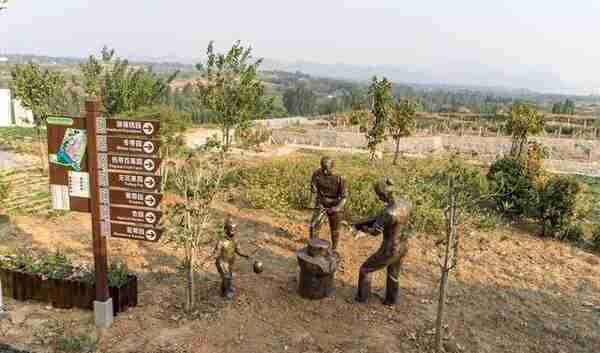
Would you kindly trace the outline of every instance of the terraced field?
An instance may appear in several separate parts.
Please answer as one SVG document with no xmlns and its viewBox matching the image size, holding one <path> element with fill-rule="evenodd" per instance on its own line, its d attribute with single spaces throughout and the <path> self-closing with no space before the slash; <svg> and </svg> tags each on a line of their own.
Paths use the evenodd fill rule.
<svg viewBox="0 0 600 353">
<path fill-rule="evenodd" d="M 39 168 L 28 168 L 24 169 L 13 169 L 4 171 L 0 171 L 0 182 L 8 186 L 8 196 L 2 203 L 0 207 L 6 214 L 33 214 L 37 215 L 50 213 L 50 205 L 51 207 L 47 173 L 42 174 Z"/>
</svg>

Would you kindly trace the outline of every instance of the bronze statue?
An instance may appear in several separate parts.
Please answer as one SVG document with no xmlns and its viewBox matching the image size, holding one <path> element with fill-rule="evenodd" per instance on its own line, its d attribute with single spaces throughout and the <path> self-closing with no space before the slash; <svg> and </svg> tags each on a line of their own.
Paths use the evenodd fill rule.
<svg viewBox="0 0 600 353">
<path fill-rule="evenodd" d="M 316 198 L 314 212 L 310 224 L 310 229 L 309 234 L 310 239 L 317 239 L 320 227 L 324 216 L 327 215 L 330 227 L 332 251 L 336 252 L 338 244 L 340 223 L 341 223 L 341 212 L 346 202 L 347 196 L 345 182 L 340 175 L 334 175 L 334 160 L 330 157 L 323 157 L 321 160 L 321 168 L 315 171 L 312 176 L 311 185 L 311 191 L 316 194 Z"/>
<path fill-rule="evenodd" d="M 379 215 L 352 225 L 352 232 L 357 240 L 364 232 L 374 236 L 383 233 L 383 241 L 377 252 L 370 256 L 360 268 L 358 286 L 358 292 L 356 298 L 357 302 L 366 302 L 370 294 L 370 273 L 387 268 L 387 277 L 385 298 L 383 303 L 387 305 L 396 304 L 399 290 L 398 277 L 403 260 L 408 251 L 408 237 L 405 227 L 408 222 L 411 206 L 409 202 L 403 199 L 396 200 L 391 189 L 393 184 L 388 178 L 375 183 L 374 190 L 378 198 L 384 203 L 385 208 Z"/>
<path fill-rule="evenodd" d="M 218 271 L 222 279 L 221 293 L 224 298 L 231 299 L 233 295 L 232 281 L 233 269 L 237 255 L 250 260 L 250 255 L 246 255 L 239 251 L 238 245 L 234 238 L 236 234 L 237 225 L 232 222 L 231 218 L 227 218 L 224 227 L 225 237 L 217 243 L 215 250 L 217 257 L 215 263 Z M 263 264 L 257 261 L 254 264 L 254 273 L 261 273 L 263 269 Z"/>
</svg>

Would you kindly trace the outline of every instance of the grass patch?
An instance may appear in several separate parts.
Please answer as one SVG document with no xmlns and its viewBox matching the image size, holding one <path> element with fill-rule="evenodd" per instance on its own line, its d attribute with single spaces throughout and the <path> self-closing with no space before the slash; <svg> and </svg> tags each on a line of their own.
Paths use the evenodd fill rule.
<svg viewBox="0 0 600 353">
<path fill-rule="evenodd" d="M 371 164 L 366 155 L 337 154 L 336 159 L 336 172 L 345 178 L 349 195 L 345 210 L 344 218 L 350 220 L 362 218 L 379 211 L 383 205 L 377 200 L 373 190 L 373 182 L 385 176 L 394 179 L 397 195 L 405 197 L 412 202 L 414 211 L 411 219 L 414 230 L 439 233 L 443 231 L 445 199 L 440 197 L 444 192 L 444 186 L 436 181 L 435 174 L 448 165 L 448 160 L 440 158 L 416 159 L 402 159 L 397 167 L 390 164 Z M 240 186 L 246 200 L 251 207 L 258 209 L 270 209 L 277 213 L 288 215 L 291 211 L 306 210 L 311 207 L 310 179 L 313 171 L 319 167 L 320 154 L 310 153 L 297 158 L 284 157 L 271 159 L 260 164 L 241 167 L 226 178 L 230 184 Z M 491 228 L 490 214 L 479 210 L 472 210 L 469 219 L 475 225 L 484 228 Z M 465 168 L 478 169 L 477 167 L 465 166 Z M 484 182 L 484 175 L 480 173 Z"/>
<path fill-rule="evenodd" d="M 7 149 L 19 153 L 34 154 L 39 153 L 38 138 L 36 129 L 24 127 L 0 127 L 0 148 Z M 46 140 L 46 130 L 41 130 L 43 140 Z"/>
</svg>

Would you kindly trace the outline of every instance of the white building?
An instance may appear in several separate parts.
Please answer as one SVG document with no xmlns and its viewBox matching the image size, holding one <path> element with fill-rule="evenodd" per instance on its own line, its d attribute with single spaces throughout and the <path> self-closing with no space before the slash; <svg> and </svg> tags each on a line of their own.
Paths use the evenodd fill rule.
<svg viewBox="0 0 600 353">
<path fill-rule="evenodd" d="M 18 99 L 13 99 L 11 95 L 11 91 L 7 89 L 0 89 L 0 127 L 15 126 L 33 126 L 33 115 L 31 111 L 23 107 Z"/>
<path fill-rule="evenodd" d="M 12 112 L 12 104 L 10 90 L 6 89 L 0 89 L 0 127 L 13 125 Z"/>
</svg>

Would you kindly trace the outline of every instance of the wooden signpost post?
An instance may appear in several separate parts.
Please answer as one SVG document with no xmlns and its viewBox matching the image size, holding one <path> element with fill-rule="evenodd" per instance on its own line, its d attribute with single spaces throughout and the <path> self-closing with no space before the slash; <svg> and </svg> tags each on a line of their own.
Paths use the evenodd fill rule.
<svg viewBox="0 0 600 353">
<path fill-rule="evenodd" d="M 99 114 L 96 101 L 87 101 L 85 118 L 48 117 L 48 147 L 50 160 L 49 175 L 53 208 L 91 213 L 96 283 L 96 299 L 94 306 L 96 326 L 105 328 L 110 327 L 113 321 L 112 300 L 109 295 L 107 275 L 107 239 L 111 237 L 156 242 L 160 239 L 161 231 L 157 226 L 162 214 L 159 210 L 161 178 L 159 174 L 161 161 L 158 157 L 160 141 L 152 138 L 159 134 L 159 122 L 119 119 L 107 119 Z"/>
</svg>

